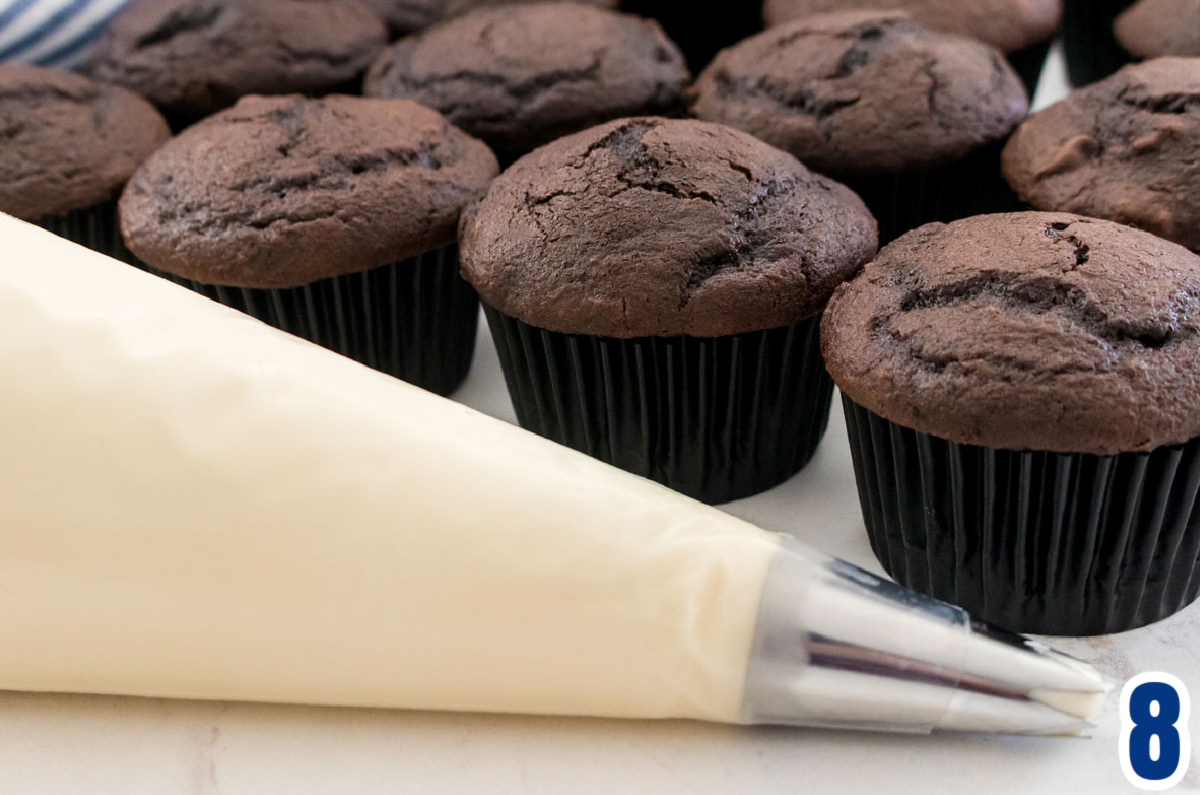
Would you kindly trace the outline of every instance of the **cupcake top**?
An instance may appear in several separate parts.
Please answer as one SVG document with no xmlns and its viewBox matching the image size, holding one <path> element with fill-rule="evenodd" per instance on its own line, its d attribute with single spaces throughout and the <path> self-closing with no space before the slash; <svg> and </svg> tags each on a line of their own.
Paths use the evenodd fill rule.
<svg viewBox="0 0 1200 795">
<path fill-rule="evenodd" d="M 120 202 L 121 228 L 129 248 L 150 266 L 204 283 L 263 288 L 292 287 L 343 274 L 362 271 L 414 256 L 452 242 L 462 207 L 482 194 L 499 169 L 488 147 L 450 125 L 440 114 L 411 102 L 342 97 L 315 99 L 288 97 L 246 97 L 235 106 L 187 129 L 148 159 L 132 178 Z"/>
<path fill-rule="evenodd" d="M 418 35 L 401 40 L 378 59 L 366 78 L 366 94 L 379 97 L 411 99 L 445 113 L 456 125 L 502 150 L 522 151 L 615 117 L 672 112 L 681 105 L 680 94 L 690 78 L 682 55 L 653 21 L 570 2 L 553 2 L 481 10 L 444 22 Z"/>
<path fill-rule="evenodd" d="M 139 164 L 171 136 L 166 122 L 150 104 L 123 88 L 103 84 L 60 70 L 0 63 L 0 193 L 0 211 L 31 221 L 101 204 L 116 198 Z"/>
<path fill-rule="evenodd" d="M 988 43 L 1006 52 L 1013 52 L 1044 41 L 1054 36 L 1062 19 L 1063 0 L 765 0 L 763 11 L 767 25 L 772 26 L 810 15 L 832 11 L 859 9 L 904 11 L 928 26 L 941 31 L 972 37 Z"/>
<path fill-rule="evenodd" d="M 1028 101 L 1020 79 L 997 51 L 969 38 L 930 31 L 914 20 L 895 12 L 851 11 L 811 17 L 776 27 L 723 51 L 701 75 L 688 93 L 691 112 L 698 117 L 735 126 L 792 153 L 811 168 L 837 177 L 917 170 L 956 160 L 989 143 L 1003 139 L 1028 113 Z"/>
<path fill-rule="evenodd" d="M 551 331 L 619 338 L 670 336 L 714 337 L 784 327 L 819 313 L 835 286 L 856 272 L 877 248 L 876 222 L 856 195 L 841 185 L 810 172 L 793 157 L 739 131 L 698 121 L 637 118 L 611 122 L 554 142 L 522 158 L 494 182 L 483 201 L 463 216 L 460 242 L 464 274 L 489 305 L 524 322 Z"/>
<path fill-rule="evenodd" d="M 1139 0 L 1116 19 L 1115 30 L 1117 39 L 1126 50 L 1137 58 L 1154 58 L 1162 56 L 1200 56 L 1200 0 Z"/>
<path fill-rule="evenodd" d="M 476 9 L 513 5 L 521 3 L 538 2 L 543 0 L 363 0 L 386 20 L 393 31 L 399 34 L 406 34 L 422 30 L 433 25 L 442 20 L 463 14 Z M 577 0 L 593 6 L 613 9 L 618 6 L 618 0 Z"/>
<path fill-rule="evenodd" d="M 1037 209 L 1075 212 L 1131 224 L 1195 249 L 1200 249 L 1200 159 L 1195 155 L 1200 145 L 1200 59 L 1165 58 L 1128 66 L 1105 80 L 1074 91 L 1064 100 L 1032 117 L 1017 130 L 1004 151 L 1003 166 L 1006 179 L 1024 200 Z"/>
<path fill-rule="evenodd" d="M 915 230 L 883 249 L 861 275 L 835 292 L 822 323 L 822 349 L 833 381 L 855 402 L 896 423 L 955 442 L 1004 449 L 1104 455 L 1149 450 L 1189 441 L 1200 433 L 1200 258 L 1183 248 L 1133 228 L 1067 214 L 1021 213 L 975 217 L 947 225 L 933 224 Z"/>
<path fill-rule="evenodd" d="M 387 29 L 380 17 L 358 0 L 138 0 L 121 11 L 97 44 L 86 69 L 99 80 L 124 85 L 150 100 L 169 116 L 183 121 L 198 119 L 232 104 L 245 94 L 324 93 L 346 85 L 361 74 L 387 42 Z"/>
</svg>

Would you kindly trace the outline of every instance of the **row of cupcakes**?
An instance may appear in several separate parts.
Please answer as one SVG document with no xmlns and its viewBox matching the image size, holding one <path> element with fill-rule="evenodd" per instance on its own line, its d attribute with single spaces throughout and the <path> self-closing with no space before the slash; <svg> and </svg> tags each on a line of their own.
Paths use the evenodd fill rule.
<svg viewBox="0 0 1200 795">
<path fill-rule="evenodd" d="M 232 104 L 239 96 L 251 93 L 325 92 L 355 86 L 360 75 L 392 37 L 418 34 L 471 11 L 512 5 L 523 0 L 320 0 L 134 0 L 115 19 L 86 67 L 96 78 L 122 84 L 153 100 L 177 127 Z M 804 17 L 836 10 L 902 11 L 935 30 L 977 38 L 1004 51 L 1031 93 L 1036 85 L 1049 47 L 1062 22 L 1070 70 L 1077 84 L 1092 82 L 1114 71 L 1131 53 L 1138 58 L 1198 54 L 1194 20 L 1200 10 L 1193 0 L 1140 0 L 1130 8 L 1130 0 L 1065 0 L 1052 0 L 975 0 L 966 3 L 941 0 L 765 0 L 761 8 L 755 3 L 728 3 L 700 16 L 679 0 L 626 0 L 624 10 L 661 20 L 669 35 L 679 43 L 692 70 L 701 71 L 719 50 L 761 30 Z M 615 9 L 617 0 L 580 0 L 604 8 Z M 570 39 L 570 29 L 562 29 L 554 39 Z"/>
<path fill-rule="evenodd" d="M 518 0 L 283 0 L 135 0 L 114 17 L 83 66 L 83 71 L 99 81 L 124 86 L 151 101 L 177 129 L 234 104 L 239 97 L 251 94 L 302 94 L 358 93 L 363 73 L 387 46 L 393 33 L 406 35 L 475 9 L 524 2 Z M 615 0 L 577 0 L 613 8 Z"/>
<path fill-rule="evenodd" d="M 95 78 L 124 85 L 154 102 L 177 127 L 232 104 L 240 96 L 252 93 L 324 93 L 352 85 L 393 36 L 420 35 L 466 13 L 521 4 L 520 0 L 241 0 L 134 0 L 111 24 L 84 68 Z M 679 43 L 691 70 L 700 71 L 719 50 L 770 26 L 833 10 L 901 10 L 939 31 L 977 38 L 1007 53 L 1032 93 L 1061 16 L 1061 0 L 989 0 L 971 3 L 947 3 L 942 0 L 768 0 L 761 10 L 756 3 L 729 3 L 701 16 L 676 0 L 629 0 L 622 5 L 627 12 L 662 20 L 668 34 Z M 468 34 L 439 33 L 433 47 L 439 56 L 462 57 L 474 43 Z M 569 25 L 537 38 L 540 46 L 569 46 L 576 32 Z M 616 9 L 616 0 L 580 0 L 599 8 Z"/>
<path fill-rule="evenodd" d="M 867 13 L 860 18 L 823 18 L 814 29 L 808 20 L 785 24 L 729 50 L 702 74 L 686 98 L 695 116 L 738 125 L 788 150 L 821 171 L 854 182 L 884 221 L 886 238 L 942 215 L 1016 206 L 997 176 L 998 145 L 1028 109 L 1016 78 L 993 49 L 959 36 L 933 33 L 902 17 Z M 652 22 L 575 4 L 551 3 L 473 12 L 402 40 L 376 60 L 366 81 L 369 95 L 415 100 L 447 115 L 453 123 L 490 144 L 506 162 L 547 141 L 606 119 L 642 113 L 671 115 L 682 110 L 689 76 L 680 53 Z M 93 73 L 136 87 L 174 118 L 203 116 L 248 89 L 274 91 L 284 87 L 273 70 L 249 70 L 237 60 L 297 50 L 299 42 L 254 48 L 228 31 L 255 31 L 254 2 L 235 15 L 218 5 L 225 16 L 153 15 L 140 4 L 121 17 L 95 59 Z M 258 75 L 258 84 L 244 84 L 209 73 L 186 74 L 189 54 L 203 50 L 192 38 L 239 53 L 220 68 Z M 345 63 L 345 47 L 306 50 L 316 63 Z M 301 68 L 293 88 L 315 92 L 321 87 Z M 955 166 L 925 186 L 927 171 Z M 855 47 L 843 53 L 842 36 L 857 36 Z M 174 63 L 174 70 L 157 68 L 153 57 Z"/>
<path fill-rule="evenodd" d="M 145 103 L 115 86 L 26 67 L 4 67 L 0 80 L 10 86 L 1 110 L 13 131 L 4 156 L 12 165 L 2 208 L 134 262 L 113 230 L 114 198 L 142 158 L 149 158 L 124 193 L 123 234 L 142 262 L 240 309 L 440 393 L 451 392 L 466 375 L 474 326 L 471 294 L 456 280 L 455 223 L 463 207 L 482 194 L 498 168 L 484 146 L 459 130 L 478 135 L 511 158 L 559 136 L 609 118 L 671 112 L 687 102 L 698 116 L 745 128 L 827 174 L 851 183 L 883 222 L 885 241 L 921 223 L 1016 207 L 999 176 L 999 145 L 1027 111 L 1027 99 L 1014 73 L 995 50 L 971 39 L 932 32 L 896 14 L 836 14 L 784 25 L 726 51 L 684 96 L 689 77 L 679 52 L 652 22 L 574 3 L 545 3 L 473 12 L 398 43 L 372 71 L 367 86 L 387 99 L 250 99 L 193 125 L 165 144 L 167 128 Z M 429 334 L 397 342 L 396 311 L 415 303 L 444 309 L 417 313 L 423 323 L 439 322 L 434 339 L 452 336 L 457 355 L 445 372 L 431 372 L 421 352 Z M 380 283 L 372 272 L 387 266 L 395 272 Z M 404 288 L 396 273 L 416 279 Z M 400 96 L 434 107 L 427 112 Z"/>
<path fill-rule="evenodd" d="M 511 158 L 573 129 L 634 113 L 664 114 L 684 103 L 694 116 L 740 128 L 791 153 L 816 171 L 846 182 L 861 195 L 881 224 L 884 243 L 925 222 L 1017 208 L 1017 201 L 1000 177 L 1000 148 L 1027 111 L 1027 101 L 1011 69 L 989 48 L 971 39 L 933 32 L 898 14 L 853 12 L 806 18 L 774 28 L 723 52 L 686 92 L 687 73 L 678 52 L 651 22 L 567 2 L 474 12 L 402 41 L 377 62 L 367 81 L 371 94 L 423 102 Z M 1134 223 L 1185 243 L 1192 221 L 1188 146 L 1194 135 L 1187 110 L 1195 67 L 1191 60 L 1156 60 L 1081 92 L 1024 125 L 1007 149 L 1005 172 L 1022 197 L 1038 208 L 1070 210 Z M 10 71 L 8 157 L 13 164 L 8 211 L 71 231 L 96 231 L 119 254 L 103 193 L 115 194 L 138 160 L 164 141 L 164 128 L 149 109 L 122 93 L 120 113 L 102 114 L 88 109 L 110 106 L 118 90 L 59 75 L 48 78 Z M 338 266 L 337 271 L 370 268 L 369 262 Z M 55 140 L 73 134 L 89 142 L 81 144 Z M 60 116 L 73 106 L 75 126 Z M 1128 135 L 1132 123 L 1144 134 Z"/>
<path fill-rule="evenodd" d="M 146 194 L 174 206 L 149 220 L 133 217 L 126 224 L 151 264 L 236 307 L 444 394 L 460 383 L 470 359 L 433 378 L 399 360 L 420 361 L 420 341 L 392 343 L 396 329 L 353 330 L 395 315 L 385 308 L 405 306 L 394 277 L 376 286 L 344 285 L 329 293 L 314 284 L 429 254 L 435 274 L 418 281 L 468 317 L 474 299 L 454 277 L 454 225 L 461 208 L 483 191 L 496 170 L 477 146 L 467 182 L 440 157 L 425 158 L 435 145 L 426 133 L 410 136 L 415 109 L 404 103 L 373 105 L 374 122 L 351 119 L 364 100 L 338 100 L 340 110 L 292 97 L 267 112 L 278 142 L 227 112 L 178 137 L 154 162 L 165 175 L 151 188 L 135 180 L 129 203 Z M 682 97 L 696 116 L 744 129 L 857 190 L 880 223 L 884 243 L 925 222 L 1017 208 L 1016 200 L 1000 177 L 1000 147 L 1028 109 L 1019 82 L 995 50 L 963 37 L 935 33 L 895 13 L 850 12 L 806 18 L 771 30 L 723 52 Z M 640 19 L 567 2 L 472 13 L 397 45 L 367 82 L 382 95 L 414 97 L 449 113 L 453 121 L 513 153 L 601 117 L 662 110 L 680 104 L 687 71 L 657 27 Z M 1013 185 L 1037 208 L 1069 210 L 1133 223 L 1189 245 L 1196 210 L 1189 148 L 1196 135 L 1187 97 L 1194 95 L 1195 61 L 1150 61 L 1082 92 L 1024 124 L 1006 149 L 1005 169 Z M 7 67 L 7 157 L 12 164 L 4 208 L 128 258 L 114 232 L 112 196 L 137 164 L 167 138 L 164 124 L 127 92 L 63 74 Z M 206 233 L 190 192 L 258 208 L 220 216 L 218 228 L 245 226 L 239 235 Z M 183 241 L 173 252 L 153 242 L 168 219 L 186 225 L 198 240 L 216 239 L 215 252 L 197 253 L 202 243 Z M 572 22 L 584 47 L 531 49 L 531 39 Z M 330 128 L 319 141 L 304 141 L 309 163 L 291 152 L 305 135 L 309 110 Z M 469 352 L 473 318 L 438 328 L 456 328 L 454 350 Z M 326 229 L 335 221 L 311 215 L 322 206 L 343 212 L 336 235 Z M 319 254 L 308 238 L 339 238 L 334 255 Z M 436 36 L 459 31 L 470 45 L 456 62 L 454 40 Z M 342 122 L 351 134 L 368 123 L 377 129 L 363 140 L 336 131 Z M 282 229 L 292 217 L 301 219 L 302 244 Z M 266 220 L 272 203 L 299 206 Z M 467 138 L 443 123 L 440 140 Z M 254 293 L 261 289 L 297 288 L 286 296 Z M 259 179 L 225 173 L 228 162 Z M 367 304 L 367 311 L 347 314 L 346 305 Z"/>
<path fill-rule="evenodd" d="M 282 0 L 135 0 L 112 24 L 88 67 L 95 77 L 123 84 L 154 100 L 174 122 L 193 120 L 230 104 L 239 96 L 250 93 L 322 92 L 352 84 L 391 37 L 408 37 L 473 11 L 512 5 L 530 0 L 347 0 L 343 2 Z M 720 50 L 764 29 L 816 14 L 840 10 L 903 11 L 934 30 L 976 38 L 1004 52 L 1032 94 L 1050 45 L 1062 26 L 1072 80 L 1079 86 L 1107 76 L 1131 57 L 1200 56 L 1196 20 L 1200 7 L 1192 0 L 974 0 L 965 3 L 942 0 L 775 0 L 717 5 L 701 16 L 679 0 L 625 0 L 623 10 L 660 21 L 695 71 L 703 69 Z M 581 0 L 597 7 L 615 9 L 617 0 Z M 562 29 L 559 37 L 570 39 L 570 29 Z"/>
<path fill-rule="evenodd" d="M 851 183 L 881 220 L 885 241 L 927 220 L 1017 207 L 995 167 L 1001 144 L 1026 111 L 1026 100 L 993 51 L 966 39 L 931 32 L 900 16 L 865 13 L 861 16 L 820 16 L 783 24 L 725 51 L 681 97 L 689 78 L 679 52 L 652 22 L 573 4 L 552 3 L 472 13 L 400 42 L 376 60 L 367 81 L 368 93 L 378 97 L 411 99 L 445 113 L 453 123 L 490 144 L 505 162 L 565 133 L 608 119 L 639 113 L 670 115 L 685 102 L 692 115 L 742 128 L 790 152 L 819 171 Z M 1103 113 L 1119 117 L 1136 92 L 1162 97 L 1174 81 L 1186 101 L 1188 62 L 1169 68 L 1159 63 L 1077 96 L 1053 112 L 1061 117 L 1073 101 L 1087 102 L 1073 125 L 1086 132 L 1090 117 Z M 1009 181 L 1035 206 L 1062 210 L 1059 200 L 1040 200 L 1035 182 L 1046 181 L 1020 172 L 1021 164 L 1008 163 Z M 127 121 L 140 126 L 129 142 L 161 141 L 161 127 L 142 110 Z M 152 40 L 147 47 L 164 46 L 160 29 L 148 24 L 113 39 Z M 186 111 L 153 86 L 141 86 L 174 115 L 200 111 L 199 104 Z M 208 79 L 166 80 L 183 94 L 195 95 L 194 85 L 227 85 Z M 1088 153 L 1060 152 L 1058 169 L 1089 160 Z M 169 40 L 188 51 L 187 38 L 200 28 L 178 21 L 183 31 Z M 1073 144 L 1096 148 L 1100 144 L 1082 132 Z M 1109 217 L 1110 211 L 1074 205 L 1072 210 Z M 217 26 L 215 45 L 224 41 L 224 26 L 206 17 L 205 23 Z M 1146 224 L 1146 220 L 1128 212 L 1117 219 Z M 140 73 L 159 75 L 147 62 L 136 67 Z M 64 195 L 44 215 L 59 215 Z M 1112 151 L 1105 151 L 1106 167 L 1114 168 Z M 852 48 L 843 47 L 847 35 L 857 38 Z M 1026 160 L 1039 157 L 1039 140 Z M 339 59 L 326 51 L 318 61 Z M 231 88 L 226 101 L 246 86 Z M 1156 143 L 1170 143 L 1157 132 Z"/>
</svg>

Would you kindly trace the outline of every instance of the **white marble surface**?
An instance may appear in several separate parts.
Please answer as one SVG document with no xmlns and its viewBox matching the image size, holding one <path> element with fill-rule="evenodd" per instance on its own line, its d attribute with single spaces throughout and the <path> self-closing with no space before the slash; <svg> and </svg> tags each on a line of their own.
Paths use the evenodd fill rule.
<svg viewBox="0 0 1200 795">
<path fill-rule="evenodd" d="M 680 722 L 653 723 L 325 709 L 234 703 L 197 703 L 123 698 L 0 693 L 0 795 L 73 793 L 183 795 L 315 795 L 319 793 L 624 793 L 820 793 L 824 792 L 1119 793 L 1135 791 L 1122 779 L 1117 754 L 1119 723 L 1113 696 L 1090 739 L 1050 739 L 887 735 L 809 730 L 749 729 Z M 837 410 L 828 437 L 814 462 L 798 477 L 767 494 L 729 506 L 730 511 L 772 530 L 791 533 L 838 556 L 879 571 L 868 548 L 857 504 L 843 420 Z M 1200 605 L 1167 621 L 1116 637 L 1057 641 L 1059 647 L 1091 662 L 1118 684 L 1137 672 L 1157 669 L 1175 674 L 1200 695 Z M 458 399 L 511 422 L 512 413 L 487 332 L 481 334 L 478 363 Z M 1176 791 L 1200 791 L 1200 752 L 1192 751 L 1198 762 Z M 1051 72 L 1051 96 L 1062 89 L 1057 62 Z"/>
</svg>

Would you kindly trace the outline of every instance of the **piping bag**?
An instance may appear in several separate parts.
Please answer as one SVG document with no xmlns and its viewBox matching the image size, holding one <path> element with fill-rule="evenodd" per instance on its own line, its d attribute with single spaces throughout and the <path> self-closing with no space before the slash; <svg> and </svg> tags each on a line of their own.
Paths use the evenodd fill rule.
<svg viewBox="0 0 1200 795">
<path fill-rule="evenodd" d="M 954 730 L 1048 734 L 1077 732 L 1098 712 L 1107 687 L 1092 668 L 1027 640 L 975 625 L 961 610 L 918 596 L 844 563 L 487 416 L 377 373 L 160 279 L 0 215 L 0 638 L 0 689 L 399 708 L 829 726 L 909 731 Z"/>
</svg>

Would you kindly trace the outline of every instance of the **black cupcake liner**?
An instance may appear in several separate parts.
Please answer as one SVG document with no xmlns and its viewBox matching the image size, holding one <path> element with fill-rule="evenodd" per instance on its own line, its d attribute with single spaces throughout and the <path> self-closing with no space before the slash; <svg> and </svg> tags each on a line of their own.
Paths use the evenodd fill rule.
<svg viewBox="0 0 1200 795">
<path fill-rule="evenodd" d="M 819 316 L 785 328 L 709 339 L 687 337 L 619 339 L 548 332 L 504 315 L 484 305 L 518 419 L 523 428 L 713 505 L 759 493 L 790 478 L 813 457 L 828 424 L 832 390 L 818 347 Z"/>
<path fill-rule="evenodd" d="M 325 279 L 301 287 L 282 289 L 235 288 L 202 283 L 159 272 L 162 276 L 282 330 L 311 341 L 376 369 L 440 395 L 449 395 L 464 382 L 473 358 L 480 306 L 474 289 L 460 277 L 457 245 L 452 245 L 411 259 L 359 273 Z"/>
<path fill-rule="evenodd" d="M 1008 53 L 1007 60 L 1019 77 L 1024 85 L 1028 94 L 1032 98 L 1036 93 L 1049 53 L 1053 39 L 1048 39 L 1043 42 L 1035 44 L 1020 50 Z"/>
<path fill-rule="evenodd" d="M 1114 32 L 1114 24 L 1116 17 L 1132 4 L 1135 0 L 1065 0 L 1062 35 L 1070 82 L 1077 87 L 1093 83 L 1110 75 L 1131 61 L 1130 55 L 1118 44 Z"/>
<path fill-rule="evenodd" d="M 962 159 L 933 169 L 913 172 L 849 178 L 841 180 L 861 197 L 878 221 L 881 247 L 909 231 L 931 222 L 949 222 L 976 215 L 1017 211 L 1023 207 L 1018 198 L 1002 177 L 1000 159 L 1005 141 L 1000 141 L 981 148 Z"/>
<path fill-rule="evenodd" d="M 113 200 L 93 207 L 78 209 L 64 215 L 43 217 L 37 221 L 38 225 L 59 236 L 106 255 L 127 263 L 137 264 L 137 259 L 126 246 L 120 232 L 117 201 Z"/>
<path fill-rule="evenodd" d="M 976 617 L 1020 632 L 1059 635 L 1095 635 L 1129 630 L 1168 617 L 1194 601 L 1200 593 L 1197 561 L 1200 556 L 1200 440 L 1147 453 L 1128 453 L 1111 456 L 1010 451 L 957 444 L 897 425 L 843 398 L 862 510 L 873 550 L 889 575 L 904 586 L 964 607 Z"/>
</svg>

